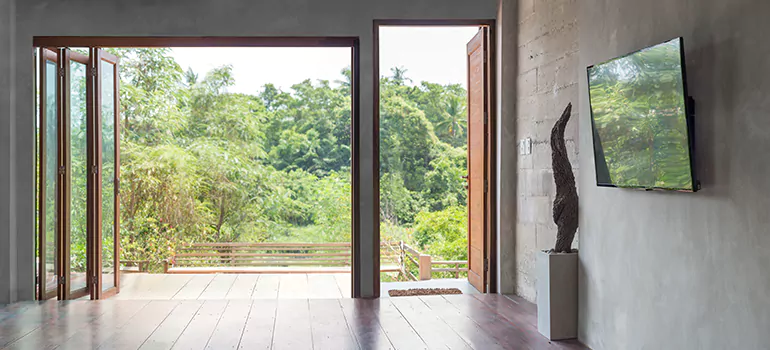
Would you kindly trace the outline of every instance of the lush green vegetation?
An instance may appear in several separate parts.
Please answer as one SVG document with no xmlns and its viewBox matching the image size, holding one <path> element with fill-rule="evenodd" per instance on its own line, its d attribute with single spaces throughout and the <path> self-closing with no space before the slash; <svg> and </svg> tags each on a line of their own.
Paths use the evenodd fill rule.
<svg viewBox="0 0 770 350">
<path fill-rule="evenodd" d="M 597 162 L 597 173 L 600 182 L 613 184 L 623 187 L 653 187 L 675 189 L 692 189 L 687 127 L 684 102 L 682 66 L 678 39 L 634 54 L 592 67 L 589 71 L 591 103 L 595 128 L 595 140 L 601 149 Z"/>
<path fill-rule="evenodd" d="M 234 83 L 231 67 L 221 67 L 208 72 L 183 71 L 166 49 L 112 50 L 121 57 L 121 230 L 123 259 L 147 259 L 156 266 L 181 244 L 189 242 L 262 242 L 266 241 L 329 242 L 351 241 L 351 199 L 350 162 L 351 156 L 350 69 L 343 69 L 337 82 L 304 80 L 284 92 L 269 84 L 252 95 L 227 92 Z M 461 176 L 466 174 L 466 91 L 461 85 L 409 84 L 405 69 L 392 69 L 392 76 L 381 79 L 381 211 L 383 240 L 403 240 L 442 259 L 467 259 L 467 245 L 465 203 L 466 193 Z"/>
</svg>

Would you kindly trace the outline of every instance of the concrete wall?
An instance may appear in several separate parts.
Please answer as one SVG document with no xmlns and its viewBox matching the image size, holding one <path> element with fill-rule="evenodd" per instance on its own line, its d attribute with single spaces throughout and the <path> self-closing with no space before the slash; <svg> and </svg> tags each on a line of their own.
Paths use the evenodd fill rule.
<svg viewBox="0 0 770 350">
<path fill-rule="evenodd" d="M 768 40 L 770 3 L 762 0 L 646 0 L 580 0 L 580 102 L 587 101 L 585 67 L 625 53 L 679 36 L 684 36 L 690 93 L 696 101 L 695 130 L 697 170 L 702 176 L 703 191 L 698 193 L 654 193 L 596 187 L 593 154 L 586 151 L 581 154 L 580 200 L 580 339 L 594 349 L 767 349 L 770 340 L 770 179 L 770 44 Z M 580 145 L 583 150 L 592 150 L 588 103 L 580 103 Z"/>
<path fill-rule="evenodd" d="M 12 78 L 11 60 L 13 56 L 13 50 L 9 49 L 11 45 L 14 25 L 13 20 L 13 0 L 0 0 L 0 48 L 4 48 L 0 52 L 0 199 L 0 304 L 13 299 L 12 292 L 15 288 L 16 282 L 14 276 L 16 254 L 12 248 L 15 242 L 14 225 L 11 201 L 12 191 L 11 185 L 13 168 L 10 162 L 13 155 L 13 135 L 11 131 L 13 127 L 12 119 L 8 118 L 12 113 L 13 108 L 11 104 L 12 89 L 4 88 L 11 86 Z"/>
<path fill-rule="evenodd" d="M 565 138 L 574 173 L 578 175 L 578 123 L 582 115 L 579 108 L 582 104 L 578 97 L 578 24 L 577 17 L 579 0 L 518 0 L 518 37 L 516 98 L 515 129 L 515 140 L 532 139 L 531 154 L 517 156 L 517 164 L 513 170 L 516 179 L 515 194 L 517 201 L 515 237 L 515 293 L 534 302 L 536 297 L 534 268 L 537 250 L 554 248 L 557 230 L 552 217 L 552 207 L 555 191 L 551 161 L 550 136 L 551 129 L 569 102 L 573 103 L 573 116 L 567 127 Z M 502 177 L 514 178 L 513 174 Z"/>
<path fill-rule="evenodd" d="M 11 267 L 3 253 L 0 270 L 9 271 L 18 278 L 18 286 L 4 284 L 11 278 L 0 278 L 0 288 L 18 293 L 18 297 L 0 293 L 0 303 L 11 300 L 30 299 L 33 295 L 33 236 L 34 185 L 33 178 L 34 133 L 33 106 L 32 37 L 46 35 L 134 35 L 279 36 L 358 36 L 361 40 L 361 149 L 362 153 L 361 168 L 362 186 L 361 199 L 362 245 L 372 247 L 373 228 L 379 223 L 374 206 L 376 195 L 372 190 L 377 173 L 373 166 L 374 154 L 372 111 L 373 107 L 372 86 L 373 82 L 372 33 L 373 19 L 490 19 L 496 16 L 497 0 L 324 0 L 297 0 L 231 1 L 191 0 L 97 1 L 83 0 L 61 1 L 28 0 L 17 2 L 15 27 L 2 23 L 0 40 L 11 40 L 17 50 L 1 54 L 12 55 L 12 84 L 0 84 L 0 102 L 15 90 L 13 101 L 20 101 L 12 112 L 4 102 L 0 111 L 0 133 L 12 133 L 16 138 L 0 137 L 0 220 L 6 216 L 13 219 L 0 221 L 0 244 L 10 237 L 21 237 L 12 245 L 19 254 L 23 265 Z M 371 270 L 373 262 L 371 249 L 363 259 L 363 270 Z M 373 294 L 371 279 L 377 276 L 371 276 L 364 282 L 364 295 Z M 0 11 L 5 19 L 15 11 Z M 5 7 L 12 0 L 0 0 Z M 1 79 L 8 79 L 5 73 Z"/>
<path fill-rule="evenodd" d="M 515 247 L 516 237 L 515 233 L 516 225 L 516 172 L 517 157 L 516 146 L 516 84 L 518 72 L 517 62 L 518 52 L 518 0 L 500 0 L 497 19 L 497 109 L 498 115 L 497 134 L 498 148 L 497 157 L 498 199 L 497 216 L 498 220 L 497 245 L 498 264 L 497 269 L 497 293 L 514 294 L 516 285 Z"/>
</svg>

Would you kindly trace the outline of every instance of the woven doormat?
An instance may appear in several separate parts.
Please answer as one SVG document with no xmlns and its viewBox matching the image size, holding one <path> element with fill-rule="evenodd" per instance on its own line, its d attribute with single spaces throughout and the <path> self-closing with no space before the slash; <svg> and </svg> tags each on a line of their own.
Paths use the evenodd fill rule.
<svg viewBox="0 0 770 350">
<path fill-rule="evenodd" d="M 463 294 L 460 290 L 456 288 L 414 288 L 406 290 L 398 290 L 400 289 L 389 290 L 388 293 L 391 297 L 412 296 L 439 295 L 446 295 Z"/>
</svg>

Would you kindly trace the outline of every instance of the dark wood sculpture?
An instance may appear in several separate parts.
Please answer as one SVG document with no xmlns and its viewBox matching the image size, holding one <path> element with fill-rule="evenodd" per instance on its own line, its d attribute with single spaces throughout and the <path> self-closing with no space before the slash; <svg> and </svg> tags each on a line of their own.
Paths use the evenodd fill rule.
<svg viewBox="0 0 770 350">
<path fill-rule="evenodd" d="M 571 165 L 568 156 L 564 138 L 565 130 L 566 126 L 570 119 L 572 106 L 570 103 L 554 126 L 551 132 L 550 144 L 552 149 L 552 162 L 553 172 L 556 188 L 556 195 L 553 206 L 553 219 L 558 228 L 556 244 L 552 252 L 563 253 L 567 253 L 572 252 L 572 244 L 578 225 L 578 197 L 575 180 Z"/>
</svg>

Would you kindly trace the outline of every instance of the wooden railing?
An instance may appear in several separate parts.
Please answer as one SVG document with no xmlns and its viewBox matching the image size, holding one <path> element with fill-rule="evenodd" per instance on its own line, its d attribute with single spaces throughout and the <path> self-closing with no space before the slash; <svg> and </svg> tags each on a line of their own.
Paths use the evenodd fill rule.
<svg viewBox="0 0 770 350">
<path fill-rule="evenodd" d="M 431 280 L 434 273 L 443 272 L 452 272 L 455 278 L 460 278 L 460 273 L 468 271 L 468 262 L 464 260 L 457 260 L 447 261 L 439 260 L 433 261 L 431 255 L 423 254 L 402 241 L 395 242 L 383 242 L 381 246 L 381 261 L 386 261 L 394 263 L 399 267 L 398 272 L 407 279 L 415 281 L 420 280 Z M 418 275 L 417 277 L 409 269 L 409 265 L 417 267 Z M 382 250 L 390 251 L 389 255 L 383 255 Z"/>
<path fill-rule="evenodd" d="M 197 243 L 180 248 L 178 252 L 164 263 L 164 272 L 169 273 L 255 273 L 288 272 L 306 273 L 313 272 L 344 272 L 350 270 L 351 254 L 351 243 Z"/>
<path fill-rule="evenodd" d="M 339 273 L 350 272 L 351 262 L 351 243 L 196 243 L 182 247 L 172 256 L 164 262 L 164 273 Z M 467 270 L 467 261 L 433 261 L 430 255 L 422 254 L 402 241 L 382 242 L 380 247 L 381 263 L 380 272 L 397 272 L 409 280 L 429 280 L 434 272 L 453 272 L 456 279 L 460 277 L 460 273 Z M 419 272 L 417 277 L 410 270 L 410 266 L 416 266 Z M 433 266 L 448 266 L 434 268 Z"/>
</svg>

